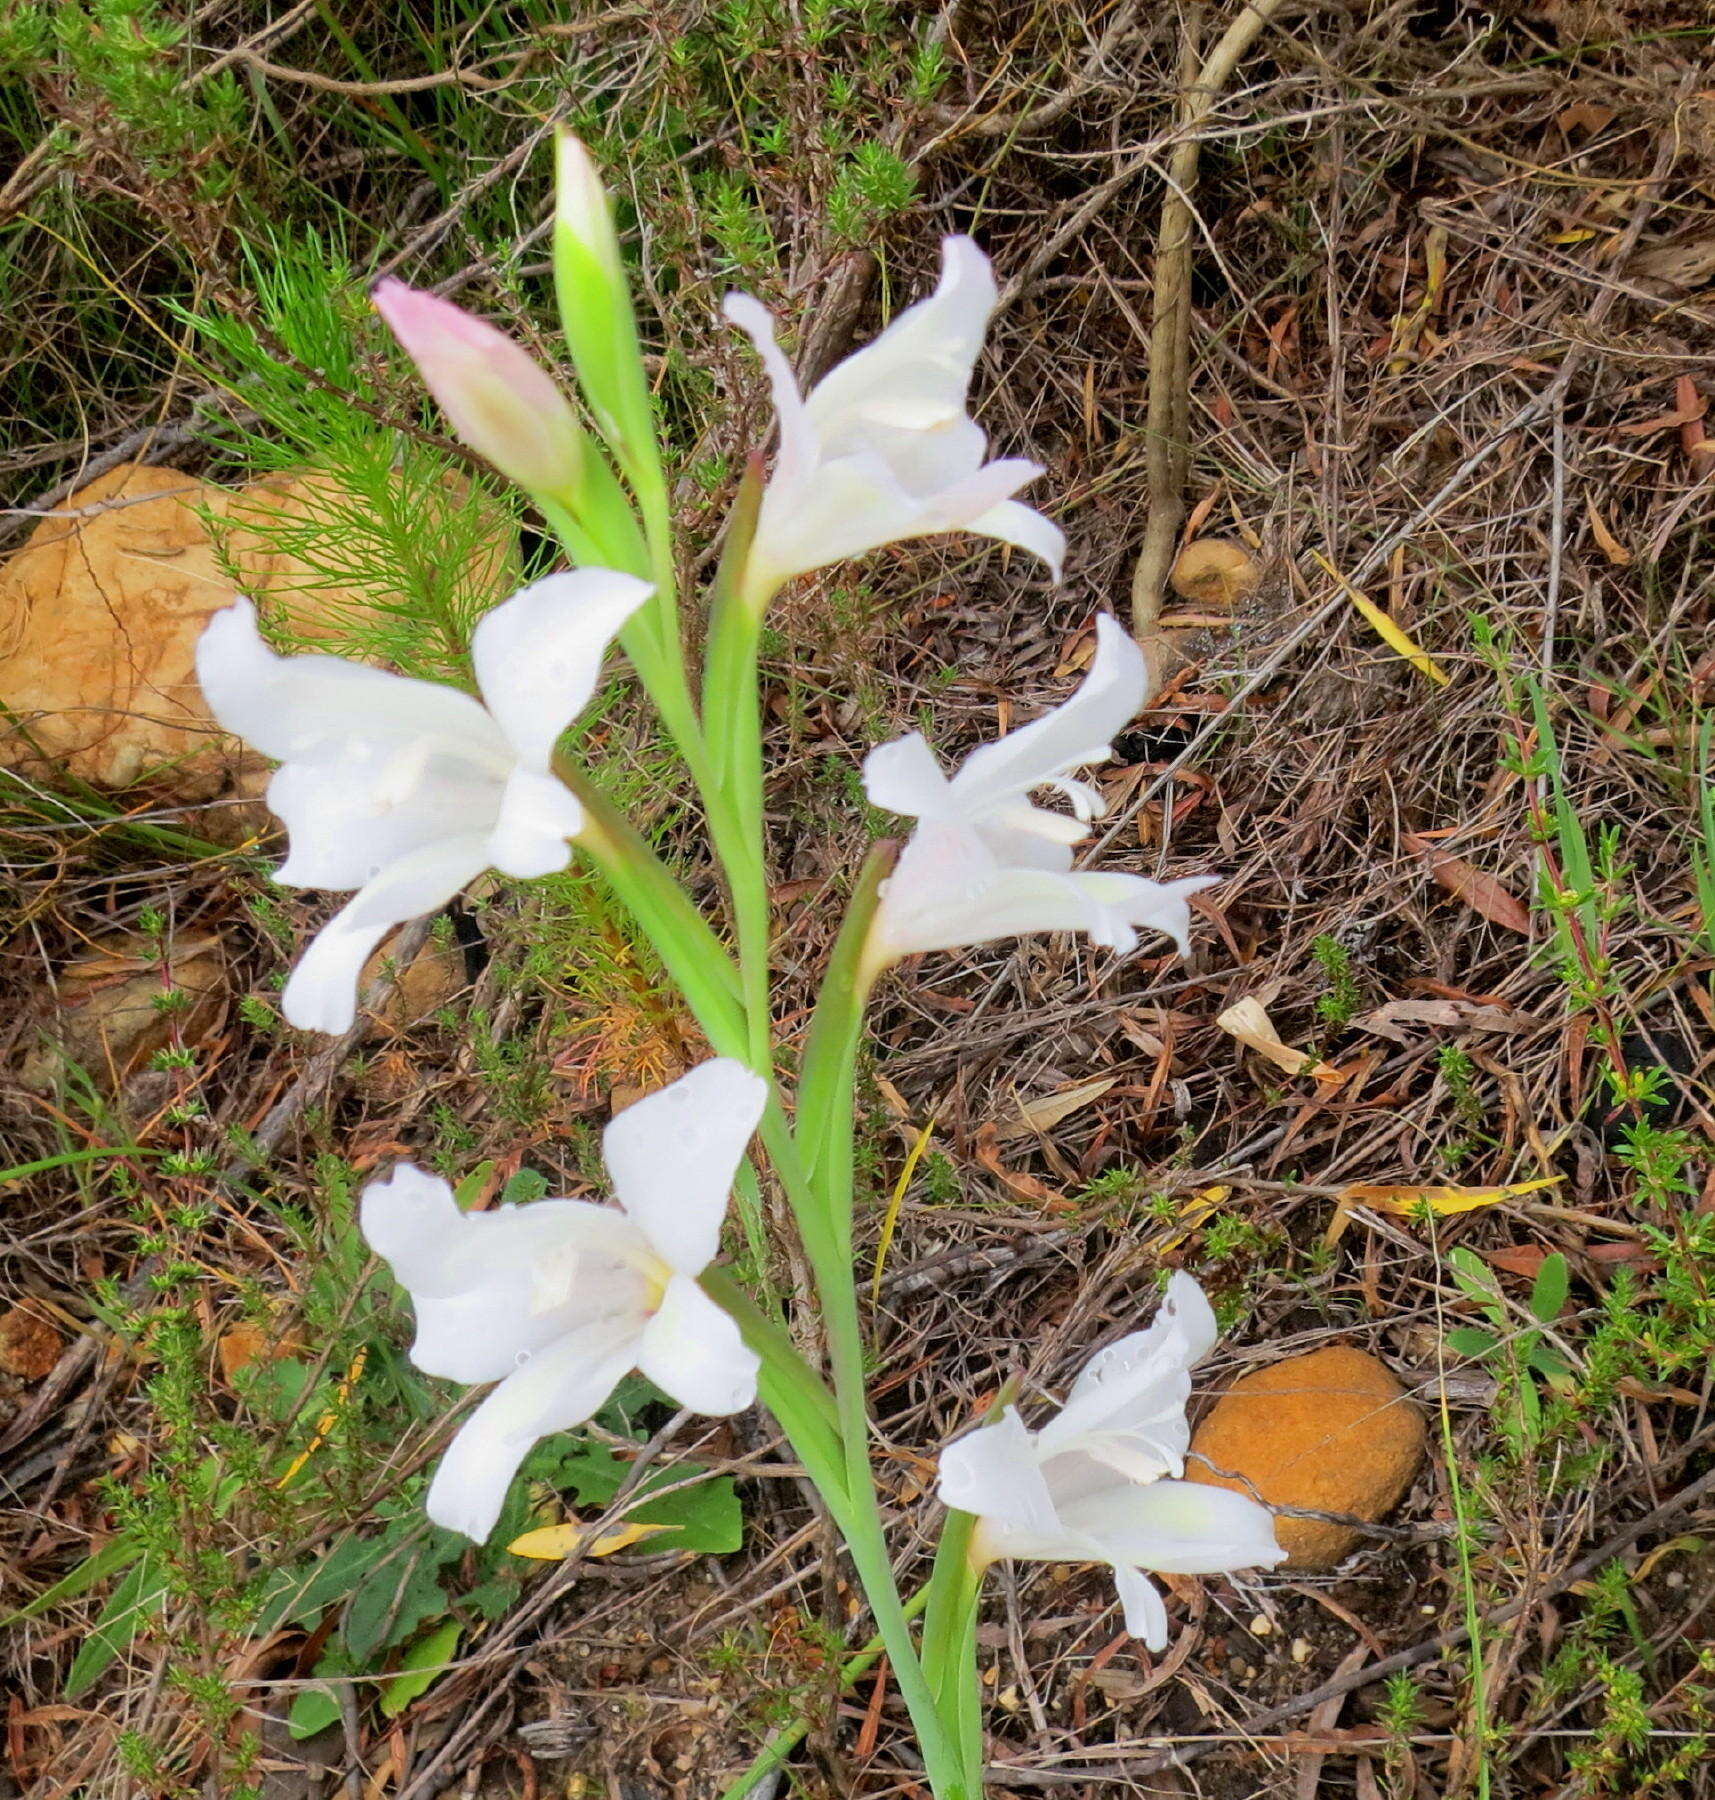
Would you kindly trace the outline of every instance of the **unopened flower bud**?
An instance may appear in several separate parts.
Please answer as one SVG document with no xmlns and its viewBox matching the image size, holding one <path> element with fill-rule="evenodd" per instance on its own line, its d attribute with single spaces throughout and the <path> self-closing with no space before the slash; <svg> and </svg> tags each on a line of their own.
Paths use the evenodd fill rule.
<svg viewBox="0 0 1715 1800">
<path fill-rule="evenodd" d="M 549 374 L 514 340 L 453 304 L 388 277 L 373 289 L 373 303 L 416 365 L 459 437 L 503 474 L 529 492 L 565 500 L 577 492 L 584 465 L 585 438 L 572 407 Z"/>
</svg>

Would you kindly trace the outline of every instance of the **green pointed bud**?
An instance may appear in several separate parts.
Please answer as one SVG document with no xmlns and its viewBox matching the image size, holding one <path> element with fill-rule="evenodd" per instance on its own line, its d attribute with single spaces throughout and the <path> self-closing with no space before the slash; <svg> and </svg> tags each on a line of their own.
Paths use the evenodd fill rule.
<svg viewBox="0 0 1715 1800">
<path fill-rule="evenodd" d="M 588 152 L 577 138 L 562 130 L 556 142 L 557 204 L 553 243 L 553 263 L 563 327 L 590 410 L 619 463 L 633 484 L 660 481 L 652 404 L 609 198 Z"/>
</svg>

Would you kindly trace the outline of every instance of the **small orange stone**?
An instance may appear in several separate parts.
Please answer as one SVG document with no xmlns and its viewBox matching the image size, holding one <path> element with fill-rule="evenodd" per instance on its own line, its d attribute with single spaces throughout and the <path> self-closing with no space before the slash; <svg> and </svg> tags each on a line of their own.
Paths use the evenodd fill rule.
<svg viewBox="0 0 1715 1800">
<path fill-rule="evenodd" d="M 65 1339 L 45 1316 L 27 1301 L 0 1313 L 0 1371 L 27 1381 L 39 1381 L 52 1372 L 65 1348 Z"/>
<path fill-rule="evenodd" d="M 1203 538 L 1184 546 L 1170 572 L 1170 585 L 1180 598 L 1207 606 L 1234 606 L 1256 586 L 1261 574 L 1257 564 L 1245 548 L 1226 539 Z"/>
<path fill-rule="evenodd" d="M 1370 1522 L 1379 1521 L 1399 1502 L 1414 1478 L 1424 1455 L 1426 1431 L 1422 1413 L 1383 1363 L 1356 1348 L 1336 1346 L 1292 1357 L 1237 1380 L 1218 1400 L 1194 1432 L 1186 1474 L 1188 1480 L 1253 1494 L 1268 1504 L 1342 1513 Z M 1360 1535 L 1347 1527 L 1316 1520 L 1276 1516 L 1276 1531 L 1291 1568 L 1327 1568 L 1338 1562 L 1358 1544 Z M 1211 1472 L 1211 1467 L 1238 1478 L 1229 1480 Z"/>
</svg>

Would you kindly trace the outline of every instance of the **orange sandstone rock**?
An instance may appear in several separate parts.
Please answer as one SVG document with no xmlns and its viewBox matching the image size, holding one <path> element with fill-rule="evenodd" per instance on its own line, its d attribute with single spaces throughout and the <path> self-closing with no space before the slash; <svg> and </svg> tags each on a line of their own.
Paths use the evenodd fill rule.
<svg viewBox="0 0 1715 1800">
<path fill-rule="evenodd" d="M 1186 1474 L 1189 1480 L 1255 1494 L 1266 1503 L 1347 1514 L 1369 1522 L 1379 1521 L 1399 1502 L 1416 1474 L 1424 1454 L 1426 1432 L 1422 1413 L 1382 1362 L 1355 1348 L 1336 1346 L 1289 1358 L 1237 1380 L 1219 1399 L 1194 1432 Z M 1338 1562 L 1361 1541 L 1350 1528 L 1315 1520 L 1276 1517 L 1277 1534 L 1293 1568 L 1326 1568 Z"/>
<path fill-rule="evenodd" d="M 59 761 L 76 777 L 99 787 L 122 787 L 163 764 L 175 765 L 174 785 L 186 798 L 206 798 L 224 785 L 230 753 L 213 730 L 194 679 L 194 645 L 210 613 L 231 602 L 231 584 L 222 578 L 199 507 L 224 508 L 226 491 L 173 470 L 134 464 L 117 467 L 75 493 L 38 524 L 23 548 L 0 571 L 0 698 L 17 718 L 0 730 L 0 762 L 48 775 Z"/>
<path fill-rule="evenodd" d="M 41 1380 L 51 1373 L 65 1347 L 65 1339 L 39 1308 L 27 1300 L 0 1313 L 0 1371 L 28 1381 Z"/>
<path fill-rule="evenodd" d="M 1179 597 L 1206 606 L 1234 606 L 1255 587 L 1261 575 L 1257 564 L 1246 549 L 1228 539 L 1206 538 L 1193 541 L 1181 551 L 1170 573 L 1170 585 Z"/>
<path fill-rule="evenodd" d="M 142 1069 L 156 1052 L 173 1043 L 198 1044 L 216 1027 L 225 1007 L 225 966 L 217 936 L 190 932 L 162 944 L 139 933 L 117 932 L 90 943 L 84 952 L 57 972 L 58 1004 L 49 1027 L 62 1055 L 83 1067 L 103 1088 L 113 1090 L 128 1076 Z M 18 1077 L 26 1087 L 43 1091 L 56 1080 L 60 1054 L 47 1047 L 24 1058 Z"/>
<path fill-rule="evenodd" d="M 385 598 L 386 585 L 365 569 L 361 535 L 353 528 L 368 503 L 322 472 L 270 476 L 236 492 L 166 468 L 127 463 L 87 484 L 41 520 L 19 552 L 0 567 L 0 699 L 13 718 L 0 717 L 0 764 L 52 781 L 61 769 L 99 789 L 124 788 L 142 779 L 186 802 L 260 791 L 266 763 L 216 728 L 196 682 L 193 653 L 210 614 L 229 605 L 238 590 L 262 600 L 265 619 L 292 644 L 340 644 Z M 498 507 L 455 475 L 438 488 L 401 495 L 401 503 L 478 511 L 486 526 L 454 575 L 473 613 L 517 585 L 515 534 Z M 262 827 L 266 815 L 258 807 L 232 809 L 238 837 Z M 224 811 L 215 808 L 197 829 L 221 823 Z"/>
</svg>

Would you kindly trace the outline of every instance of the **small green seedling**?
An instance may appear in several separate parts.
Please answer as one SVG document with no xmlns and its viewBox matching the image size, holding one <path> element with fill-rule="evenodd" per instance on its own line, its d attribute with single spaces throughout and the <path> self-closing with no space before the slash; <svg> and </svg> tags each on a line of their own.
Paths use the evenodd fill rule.
<svg viewBox="0 0 1715 1800">
<path fill-rule="evenodd" d="M 1573 1372 L 1565 1357 L 1537 1331 L 1522 1324 L 1505 1299 L 1496 1275 L 1477 1253 L 1461 1245 L 1449 1251 L 1449 1262 L 1455 1283 L 1489 1320 L 1489 1328 L 1464 1326 L 1447 1333 L 1447 1346 L 1459 1355 L 1493 1363 L 1516 1373 L 1519 1402 L 1527 1435 L 1534 1440 L 1541 1432 L 1541 1400 L 1535 1377 L 1558 1390 L 1569 1385 Z M 1557 1252 L 1548 1256 L 1538 1270 L 1526 1305 L 1529 1315 L 1545 1327 L 1551 1325 L 1563 1309 L 1569 1294 L 1570 1276 L 1565 1256 Z"/>
</svg>

